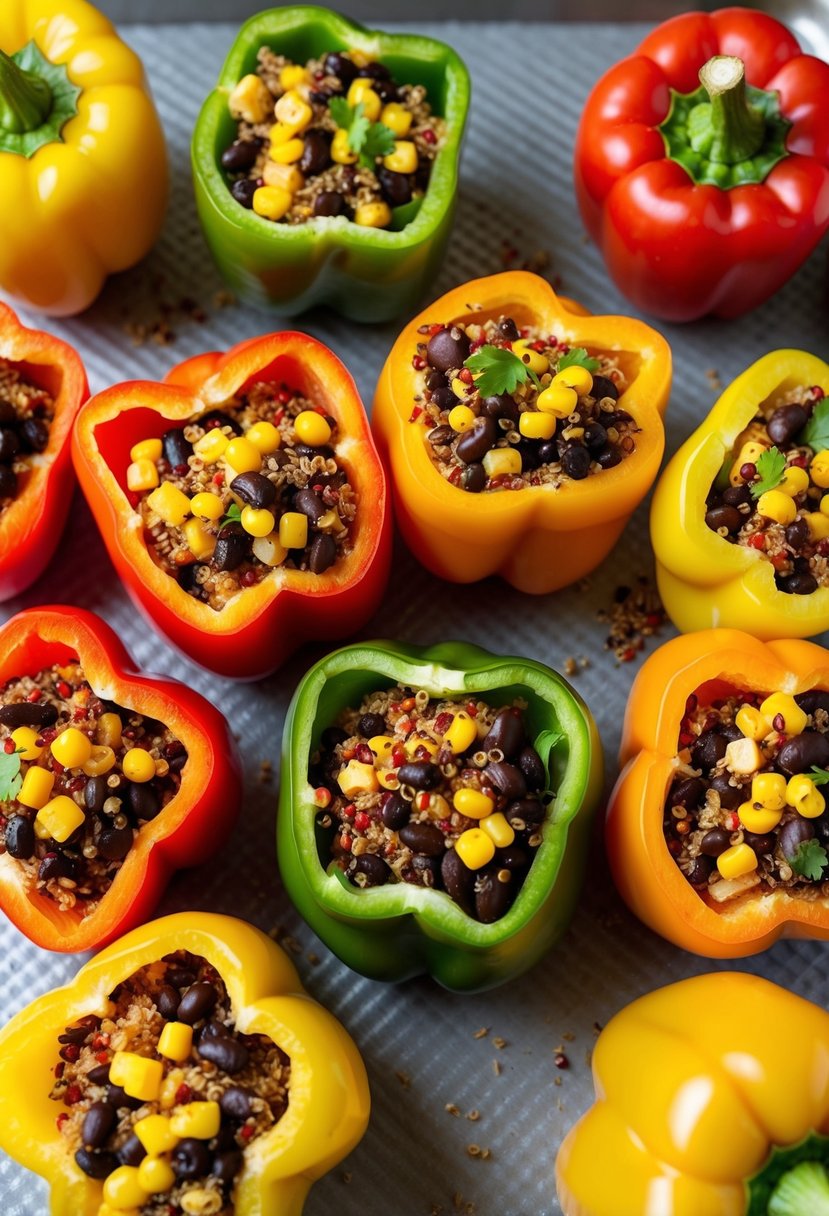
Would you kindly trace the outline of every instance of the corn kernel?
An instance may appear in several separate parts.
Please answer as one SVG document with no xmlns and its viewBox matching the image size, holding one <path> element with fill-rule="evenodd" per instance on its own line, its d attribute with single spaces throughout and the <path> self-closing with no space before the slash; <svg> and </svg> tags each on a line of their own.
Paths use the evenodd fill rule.
<svg viewBox="0 0 829 1216">
<path fill-rule="evenodd" d="M 42 839 L 52 838 L 60 843 L 65 842 L 85 821 L 84 811 L 67 795 L 58 795 L 50 800 L 39 810 L 35 820 L 36 834 Z"/>
<path fill-rule="evenodd" d="M 82 766 L 83 773 L 89 776 L 99 776 L 111 771 L 116 762 L 115 752 L 111 747 L 104 745 L 94 745 L 89 759 Z"/>
<path fill-rule="evenodd" d="M 346 797 L 352 798 L 361 793 L 378 791 L 379 785 L 373 765 L 362 763 L 356 760 L 351 760 L 339 775 L 336 781 Z"/>
<path fill-rule="evenodd" d="M 778 490 L 791 497 L 795 497 L 808 489 L 810 482 L 809 474 L 801 467 L 797 465 L 788 465 L 785 470 L 778 486 Z"/>
<path fill-rule="evenodd" d="M 228 436 L 218 427 L 208 431 L 194 443 L 194 451 L 205 464 L 214 464 L 222 457 L 230 441 Z"/>
<path fill-rule="evenodd" d="M 55 774 L 48 770 L 33 765 L 26 771 L 20 791 L 17 796 L 17 801 L 23 805 L 33 809 L 40 809 L 46 805 L 50 798 L 55 779 Z"/>
<path fill-rule="evenodd" d="M 334 530 L 339 531 L 343 529 L 337 511 L 333 509 L 328 511 L 318 519 L 316 526 L 319 531 L 329 531 Z"/>
<path fill-rule="evenodd" d="M 140 1183 L 138 1168 L 130 1166 L 119 1166 L 105 1178 L 103 1189 L 103 1200 L 111 1207 L 120 1212 L 133 1208 L 139 1208 L 145 1204 L 148 1198 L 148 1193 Z"/>
<path fill-rule="evenodd" d="M 155 775 L 155 762 L 151 754 L 143 748 L 133 746 L 125 755 L 122 762 L 122 771 L 127 779 L 134 782 L 142 783 L 151 780 Z"/>
<path fill-rule="evenodd" d="M 233 469 L 237 473 L 241 473 L 260 470 L 262 461 L 260 452 L 245 437 L 236 437 L 230 441 L 224 453 L 224 459 Z"/>
<path fill-rule="evenodd" d="M 488 864 L 495 855 L 495 845 L 491 837 L 482 828 L 473 828 L 464 831 L 456 841 L 455 848 L 460 859 L 468 869 L 477 870 Z"/>
<path fill-rule="evenodd" d="M 738 878 L 757 869 L 757 857 L 753 850 L 746 843 L 741 843 L 725 850 L 717 859 L 717 867 L 722 877 L 728 879 Z"/>
<path fill-rule="evenodd" d="M 286 560 L 288 550 L 280 543 L 278 532 L 273 532 L 268 536 L 255 538 L 252 547 L 252 551 L 259 561 L 270 567 L 276 567 Z"/>
<path fill-rule="evenodd" d="M 439 749 L 439 745 L 434 740 L 418 736 L 415 732 L 404 742 L 404 748 L 408 756 L 414 756 L 419 748 L 425 748 L 431 755 L 435 755 Z"/>
<path fill-rule="evenodd" d="M 259 538 L 264 538 L 273 532 L 276 522 L 273 513 L 267 509 L 258 509 L 247 505 L 242 509 L 240 520 L 243 529 L 252 536 Z"/>
<path fill-rule="evenodd" d="M 209 1139 L 218 1134 L 221 1116 L 218 1101 L 193 1101 L 178 1110 L 171 1118 L 171 1128 L 173 1132 L 181 1137 L 193 1137 L 197 1139 Z"/>
<path fill-rule="evenodd" d="M 163 1153 L 172 1151 L 178 1143 L 179 1137 L 174 1134 L 171 1127 L 169 1118 L 163 1115 L 153 1114 L 140 1119 L 134 1124 L 132 1129 L 146 1151 L 150 1156 L 157 1156 Z M 168 1025 L 183 1025 L 179 1023 L 169 1023 Z"/>
<path fill-rule="evenodd" d="M 309 74 L 307 70 L 304 66 L 297 64 L 286 64 L 281 70 L 279 76 L 279 83 L 284 92 L 294 89 L 298 86 L 309 82 Z"/>
<path fill-rule="evenodd" d="M 281 517 L 279 523 L 279 542 L 286 550 L 306 548 L 308 535 L 308 518 L 303 514 L 296 512 L 286 512 Z"/>
<path fill-rule="evenodd" d="M 395 770 L 390 767 L 385 769 L 378 769 L 377 774 L 377 778 L 380 788 L 387 790 L 398 790 L 400 785 L 399 779 Z"/>
<path fill-rule="evenodd" d="M 809 717 L 798 705 L 791 694 L 777 692 L 772 694 L 761 703 L 760 711 L 774 726 L 776 717 L 781 716 L 783 720 L 782 732 L 788 735 L 799 735 L 805 728 Z"/>
<path fill-rule="evenodd" d="M 492 840 L 497 848 L 504 848 L 512 844 L 515 838 L 515 831 L 500 811 L 480 819 L 480 826 Z"/>
<path fill-rule="evenodd" d="M 311 107 L 296 90 L 289 90 L 276 101 L 275 108 L 275 115 L 278 122 L 288 129 L 295 135 L 306 128 L 310 123 L 313 117 L 313 111 Z"/>
<path fill-rule="evenodd" d="M 781 490 L 774 489 L 767 491 L 761 495 L 757 503 L 757 510 L 759 514 L 783 525 L 793 522 L 797 514 L 797 508 L 792 498 Z"/>
<path fill-rule="evenodd" d="M 281 436 L 277 427 L 272 423 L 265 421 L 260 421 L 252 425 L 245 433 L 245 437 L 261 454 L 269 454 L 277 450 L 281 443 Z"/>
<path fill-rule="evenodd" d="M 749 705 L 743 705 L 735 716 L 735 724 L 744 736 L 757 742 L 765 738 L 771 731 L 771 724 L 758 709 Z"/>
<path fill-rule="evenodd" d="M 463 787 L 455 791 L 453 798 L 453 806 L 461 814 L 469 818 L 480 820 L 492 816 L 495 806 L 493 799 L 482 792 L 468 787 Z"/>
<path fill-rule="evenodd" d="M 223 516 L 225 510 L 221 499 L 218 495 L 208 492 L 200 492 L 194 496 L 190 503 L 192 514 L 200 520 L 215 522 Z"/>
<path fill-rule="evenodd" d="M 825 808 L 825 801 L 824 797 L 811 778 L 804 774 L 797 774 L 790 779 L 787 785 L 786 794 L 788 803 L 804 818 L 816 818 L 822 814 Z"/>
<path fill-rule="evenodd" d="M 347 94 L 347 100 L 350 106 L 355 107 L 359 104 L 363 104 L 365 117 L 371 122 L 375 122 L 379 118 L 382 108 L 382 101 L 379 95 L 372 87 L 373 83 L 369 77 L 357 77 L 352 81 Z"/>
<path fill-rule="evenodd" d="M 386 228 L 391 224 L 392 214 L 388 205 L 383 201 L 368 203 L 357 206 L 354 215 L 354 222 L 360 226 L 376 228 Z"/>
<path fill-rule="evenodd" d="M 263 169 L 262 175 L 265 186 L 279 190 L 286 191 L 292 196 L 304 186 L 305 182 L 304 176 L 296 164 L 282 164 L 270 159 Z M 267 218 L 280 218 L 270 216 Z"/>
<path fill-rule="evenodd" d="M 356 163 L 358 157 L 358 153 L 352 151 L 349 142 L 348 132 L 344 129 L 338 129 L 334 134 L 331 145 L 330 154 L 332 159 L 335 163 L 347 165 Z"/>
<path fill-rule="evenodd" d="M 123 1209 L 117 1209 L 106 1203 L 102 1202 L 99 1206 L 97 1212 L 97 1216 L 141 1216 L 140 1209 L 136 1207 L 132 1207 Z"/>
<path fill-rule="evenodd" d="M 182 1210 L 186 1216 L 217 1216 L 224 1206 L 224 1202 L 221 1192 L 211 1189 L 199 1187 L 183 1193 L 179 1202 Z"/>
<path fill-rule="evenodd" d="M 370 738 L 368 744 L 378 761 L 389 760 L 395 744 L 394 737 L 383 735 L 378 735 Z"/>
<path fill-rule="evenodd" d="M 327 420 L 320 414 L 313 410 L 304 410 L 298 414 L 294 422 L 294 428 L 298 439 L 309 446 L 316 447 L 327 444 L 331 440 L 332 429 Z"/>
<path fill-rule="evenodd" d="M 549 361 L 546 356 L 534 350 L 527 339 L 519 339 L 511 343 L 511 349 L 531 371 L 540 376 L 549 370 Z"/>
<path fill-rule="evenodd" d="M 786 779 L 782 774 L 769 772 L 755 774 L 753 778 L 751 792 L 751 801 L 758 804 L 771 811 L 782 811 L 786 805 Z"/>
<path fill-rule="evenodd" d="M 159 485 L 159 475 L 156 465 L 150 460 L 133 461 L 128 467 L 126 477 L 128 491 L 139 492 L 152 489 Z"/>
<path fill-rule="evenodd" d="M 147 501 L 149 507 L 164 522 L 170 526 L 180 526 L 190 513 L 190 501 L 186 494 L 169 482 L 164 482 L 148 496 Z"/>
<path fill-rule="evenodd" d="M 112 1059 L 110 1069 L 110 1081 L 114 1085 L 123 1087 L 128 1096 L 147 1102 L 154 1101 L 158 1096 L 163 1076 L 163 1062 L 155 1060 L 127 1051 L 116 1051 Z"/>
<path fill-rule="evenodd" d="M 539 394 L 536 400 L 536 406 L 538 410 L 550 414 L 556 418 L 566 418 L 577 408 L 578 398 L 576 390 L 566 384 L 550 384 Z"/>
<path fill-rule="evenodd" d="M 184 1069 L 174 1068 L 167 1073 L 162 1082 L 158 1097 L 158 1101 L 162 1110 L 171 1110 L 176 1104 L 176 1094 L 184 1078 Z"/>
<path fill-rule="evenodd" d="M 471 387 L 466 384 L 466 382 L 459 377 L 455 377 L 450 383 L 450 387 L 454 395 L 458 398 L 462 400 L 472 391 Z"/>
<path fill-rule="evenodd" d="M 152 1195 L 158 1194 L 168 1191 L 175 1185 L 176 1176 L 169 1162 L 162 1157 L 156 1156 L 148 1156 L 143 1159 L 138 1167 L 138 1183 Z"/>
<path fill-rule="evenodd" d="M 453 718 L 451 723 L 443 736 L 443 742 L 450 747 L 455 754 L 465 752 L 477 738 L 478 733 L 476 724 L 469 714 L 461 709 Z"/>
<path fill-rule="evenodd" d="M 744 464 L 756 464 L 759 458 L 768 448 L 767 444 L 754 441 L 744 443 L 731 468 L 729 475 L 729 481 L 732 486 L 739 486 L 745 484 L 740 472 Z"/>
<path fill-rule="evenodd" d="M 209 558 L 214 552 L 216 545 L 216 536 L 207 530 L 201 519 L 191 518 L 183 525 L 184 538 L 191 553 L 200 561 Z M 216 496 L 206 495 L 204 497 L 212 497 L 217 501 Z"/>
<path fill-rule="evenodd" d="M 807 512 L 803 514 L 802 518 L 804 518 L 809 528 L 809 536 L 811 540 L 816 541 L 826 538 L 829 534 L 829 514 L 826 514 L 821 511 L 815 512 Z"/>
<path fill-rule="evenodd" d="M 163 449 L 162 440 L 159 438 L 147 438 L 135 444 L 130 450 L 130 460 L 134 462 L 148 460 L 154 463 L 161 459 Z"/>
<path fill-rule="evenodd" d="M 305 145 L 303 140 L 299 138 L 293 138 L 283 143 L 271 145 L 269 152 L 270 159 L 278 165 L 292 165 L 299 161 L 303 154 Z M 267 183 L 271 184 L 281 184 L 279 183 Z"/>
<path fill-rule="evenodd" d="M 255 189 L 252 206 L 255 213 L 263 218 L 276 221 L 282 218 L 290 209 L 293 199 L 291 193 L 282 186 L 272 186 L 266 185 Z"/>
<path fill-rule="evenodd" d="M 38 745 L 37 741 L 39 737 L 38 732 L 28 726 L 21 726 L 14 730 L 10 736 L 15 746 L 15 750 L 19 752 L 23 761 L 30 762 L 37 760 L 46 748 L 44 744 Z"/>
<path fill-rule="evenodd" d="M 520 453 L 514 448 L 494 448 L 485 454 L 482 462 L 488 478 L 504 475 L 518 475 L 522 469 L 522 461 Z"/>
<path fill-rule="evenodd" d="M 118 747 L 122 738 L 122 723 L 119 715 L 114 712 L 108 712 L 101 715 L 98 721 L 97 734 L 98 742 L 102 745 L 114 748 Z"/>
<path fill-rule="evenodd" d="M 751 801 L 747 801 L 738 808 L 739 820 L 747 831 L 761 835 L 770 832 L 777 827 L 782 818 L 782 809 L 774 810 Z"/>
<path fill-rule="evenodd" d="M 829 449 L 823 449 L 817 452 L 810 463 L 809 472 L 811 480 L 817 486 L 824 489 L 829 487 Z"/>
<path fill-rule="evenodd" d="M 158 1053 L 177 1062 L 181 1062 L 187 1059 L 190 1054 L 192 1045 L 193 1031 L 191 1026 L 182 1022 L 169 1021 L 165 1025 L 158 1041 Z"/>
<path fill-rule="evenodd" d="M 411 174 L 417 171 L 418 163 L 418 154 L 416 146 L 413 142 L 405 140 L 396 140 L 394 151 L 383 158 L 384 167 L 391 171 L 403 174 Z"/>
<path fill-rule="evenodd" d="M 519 418 L 519 430 L 522 436 L 528 438 L 546 440 L 551 438 L 555 432 L 557 421 L 555 417 L 550 413 L 534 411 L 524 411 Z"/>
<path fill-rule="evenodd" d="M 727 746 L 725 755 L 726 765 L 731 772 L 743 775 L 753 774 L 763 765 L 763 758 L 755 740 L 743 738 L 730 742 Z"/>
<path fill-rule="evenodd" d="M 80 767 L 89 760 L 92 753 L 92 744 L 88 736 L 75 727 L 69 727 L 58 735 L 53 741 L 50 748 L 52 756 L 62 765 L 67 768 L 73 768 Z"/>
<path fill-rule="evenodd" d="M 563 385 L 573 388 L 579 397 L 587 396 L 591 392 L 593 385 L 593 376 L 587 368 L 574 364 L 555 374 L 552 385 Z"/>
<path fill-rule="evenodd" d="M 258 75 L 252 73 L 243 77 L 230 93 L 228 104 L 232 116 L 252 124 L 263 123 L 273 114 L 273 98 L 267 87 Z"/>
<path fill-rule="evenodd" d="M 470 429 L 478 418 L 470 407 L 462 404 L 459 404 L 451 409 L 448 416 L 448 425 L 457 433 L 462 433 Z"/>
<path fill-rule="evenodd" d="M 412 124 L 413 114 L 398 102 L 392 102 L 385 105 L 381 112 L 380 121 L 391 130 L 395 136 L 402 137 L 408 134 Z"/>
</svg>

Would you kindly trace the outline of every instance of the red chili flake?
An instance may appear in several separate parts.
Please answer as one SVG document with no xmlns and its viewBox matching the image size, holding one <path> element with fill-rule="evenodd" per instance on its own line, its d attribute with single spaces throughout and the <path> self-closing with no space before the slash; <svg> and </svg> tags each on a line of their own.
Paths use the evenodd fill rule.
<svg viewBox="0 0 829 1216">
<path fill-rule="evenodd" d="M 71 781 L 68 787 L 69 791 L 73 793 L 84 789 L 87 782 L 86 777 L 78 777 Z"/>
<path fill-rule="evenodd" d="M 354 759 L 356 752 L 356 748 L 352 747 L 344 748 L 342 752 L 342 758 L 347 762 Z"/>
<path fill-rule="evenodd" d="M 727 818 L 727 823 L 730 831 L 737 831 L 740 826 L 740 822 L 739 815 L 735 812 L 731 812 Z"/>
<path fill-rule="evenodd" d="M 109 1057 L 107 1051 L 103 1050 L 96 1053 L 96 1059 L 99 1064 L 107 1064 Z"/>
<path fill-rule="evenodd" d="M 788 562 L 788 558 L 786 554 L 781 552 L 771 555 L 769 559 L 772 565 L 776 570 L 780 570 L 786 566 Z"/>
<path fill-rule="evenodd" d="M 73 711 L 73 720 L 78 721 L 83 720 L 86 716 L 86 709 L 81 706 L 76 706 Z"/>
<path fill-rule="evenodd" d="M 52 758 L 51 763 L 51 767 L 56 775 L 62 775 L 65 770 L 63 765 L 59 763 L 56 759 Z"/>
<path fill-rule="evenodd" d="M 57 730 L 53 728 L 48 728 L 41 732 L 41 737 L 44 743 L 45 744 L 49 744 L 53 741 L 57 734 Z"/>
<path fill-rule="evenodd" d="M 478 338 L 471 342 L 470 347 L 470 354 L 476 351 L 486 344 L 485 338 Z"/>
<path fill-rule="evenodd" d="M 411 423 L 415 422 L 419 418 L 423 411 L 421 406 L 415 406 L 412 411 L 409 417 L 408 421 Z"/>
<path fill-rule="evenodd" d="M 412 365 L 415 370 L 423 370 L 426 366 L 426 361 L 423 357 L 419 355 L 415 355 L 412 359 Z"/>
<path fill-rule="evenodd" d="M 406 755 L 405 750 L 401 744 L 396 744 L 392 750 L 392 765 L 395 767 L 399 767 L 406 762 Z"/>
<path fill-rule="evenodd" d="M 569 1066 L 569 1061 L 567 1057 L 563 1052 L 560 1051 L 555 1053 L 554 1062 L 557 1068 L 561 1070 L 566 1070 Z"/>
<path fill-rule="evenodd" d="M 64 1104 L 68 1106 L 74 1105 L 82 1099 L 82 1092 L 79 1086 L 75 1084 L 72 1084 L 66 1090 L 63 1099 Z"/>
<path fill-rule="evenodd" d="M 362 832 L 366 830 L 370 826 L 371 820 L 369 815 L 365 811 L 360 811 L 355 815 L 354 822 L 354 826 L 357 831 Z"/>
<path fill-rule="evenodd" d="M 28 702 L 37 702 L 41 699 L 42 695 L 42 689 L 36 688 L 30 692 L 26 698 Z"/>
<path fill-rule="evenodd" d="M 396 729 L 398 729 L 407 735 L 414 729 L 413 724 L 408 717 L 401 717 L 396 724 Z"/>
<path fill-rule="evenodd" d="M 59 695 L 64 698 L 67 698 L 71 696 L 73 690 L 69 684 L 63 680 L 57 681 L 56 689 Z"/>
<path fill-rule="evenodd" d="M 645 621 L 648 626 L 657 627 L 663 623 L 665 619 L 665 615 L 664 612 L 654 612 L 646 615 Z"/>
<path fill-rule="evenodd" d="M 14 742 L 11 738 L 7 738 L 4 742 L 3 746 L 5 754 L 13 754 L 16 750 L 16 746 Z"/>
<path fill-rule="evenodd" d="M 61 1061 L 55 1065 L 54 1070 L 54 1075 L 56 1079 L 62 1078 L 65 1068 L 65 1063 Z"/>
<path fill-rule="evenodd" d="M 430 804 L 430 794 L 426 791 L 420 791 L 416 796 L 415 803 L 418 810 L 422 811 L 426 811 Z"/>
<path fill-rule="evenodd" d="M 818 400 L 822 399 L 825 395 L 824 389 L 819 385 L 815 385 L 811 387 L 811 394 Z"/>
<path fill-rule="evenodd" d="M 187 1104 L 192 1100 L 193 1094 L 191 1087 L 185 1083 L 181 1083 L 177 1088 L 175 1095 L 176 1104 Z"/>
<path fill-rule="evenodd" d="M 251 1139 L 255 1132 L 254 1126 L 246 1124 L 241 1130 L 240 1134 L 242 1139 L 247 1140 Z"/>
<path fill-rule="evenodd" d="M 213 484 L 217 486 L 221 486 L 224 482 L 224 473 L 220 471 L 213 475 L 212 480 Z"/>
<path fill-rule="evenodd" d="M 476 717 L 478 713 L 478 707 L 475 702 L 469 701 L 465 708 L 467 714 L 471 717 Z"/>
<path fill-rule="evenodd" d="M 374 761 L 374 754 L 367 743 L 359 743 L 356 748 L 356 758 L 358 762 L 363 764 L 372 765 Z"/>
<path fill-rule="evenodd" d="M 384 851 L 386 856 L 390 856 L 394 854 L 396 847 L 394 841 L 389 841 L 386 845 Z"/>
<path fill-rule="evenodd" d="M 461 470 L 459 466 L 455 466 L 451 471 L 448 479 L 451 485 L 456 485 L 460 479 L 461 475 Z"/>
<path fill-rule="evenodd" d="M 349 819 L 353 819 L 356 813 L 356 808 L 354 804 L 347 804 L 344 808 L 342 812 L 345 817 Z"/>
<path fill-rule="evenodd" d="M 687 747 L 693 744 L 695 740 L 695 736 L 692 732 L 682 731 L 679 736 L 679 742 L 681 747 Z"/>
<path fill-rule="evenodd" d="M 763 533 L 757 532 L 749 536 L 747 543 L 749 547 L 752 547 L 759 550 L 761 549 L 765 549 L 765 537 Z"/>
<path fill-rule="evenodd" d="M 350 835 L 343 834 L 340 837 L 339 841 L 341 849 L 345 852 L 350 852 L 352 847 L 353 841 Z"/>
<path fill-rule="evenodd" d="M 58 1053 L 61 1058 L 67 1062 L 75 1062 L 79 1059 L 80 1053 L 80 1044 L 71 1043 L 63 1046 Z"/>
<path fill-rule="evenodd" d="M 416 747 L 414 759 L 421 761 L 429 760 L 432 754 L 424 744 L 421 744 Z"/>
<path fill-rule="evenodd" d="M 438 141 L 434 131 L 430 128 L 426 128 L 421 132 L 424 142 L 431 144 L 435 144 Z"/>
<path fill-rule="evenodd" d="M 441 735 L 445 734 L 451 725 L 454 717 L 453 714 L 447 711 L 442 711 L 435 720 L 433 729 L 436 734 Z"/>
<path fill-rule="evenodd" d="M 447 819 L 443 819 L 439 821 L 439 827 L 441 831 L 445 834 L 447 834 L 451 831 L 452 827 L 451 821 Z"/>
<path fill-rule="evenodd" d="M 220 420 L 217 418 L 210 418 L 205 421 L 204 427 L 205 431 L 209 431 L 216 428 L 220 425 Z"/>
<path fill-rule="evenodd" d="M 531 343 L 531 349 L 539 353 L 543 352 L 546 348 L 546 344 L 543 340 L 539 339 Z"/>
<path fill-rule="evenodd" d="M 318 787 L 314 792 L 314 797 L 315 805 L 321 808 L 325 808 L 330 804 L 332 797 L 331 792 L 325 787 Z"/>
<path fill-rule="evenodd" d="M 633 647 L 627 647 L 619 656 L 621 662 L 630 662 L 636 657 L 636 649 Z"/>
<path fill-rule="evenodd" d="M 286 405 L 293 399 L 294 394 L 290 389 L 284 388 L 277 392 L 277 399 L 282 405 Z"/>
</svg>

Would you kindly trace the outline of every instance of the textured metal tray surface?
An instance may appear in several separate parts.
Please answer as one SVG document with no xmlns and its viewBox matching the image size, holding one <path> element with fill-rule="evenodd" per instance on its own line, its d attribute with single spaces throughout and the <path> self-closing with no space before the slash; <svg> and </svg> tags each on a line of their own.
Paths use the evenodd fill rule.
<svg viewBox="0 0 829 1216">
<path fill-rule="evenodd" d="M 425 979 L 395 989 L 360 979 L 331 956 L 293 912 L 278 881 L 273 846 L 280 735 L 286 706 L 298 678 L 320 651 L 309 646 L 270 680 L 243 687 L 212 677 L 175 654 L 140 620 L 117 582 L 81 497 L 76 493 L 59 556 L 37 586 L 2 612 L 51 601 L 75 603 L 99 612 L 113 624 L 143 666 L 186 680 L 221 706 L 238 733 L 247 767 L 246 806 L 230 846 L 216 863 L 175 878 L 159 911 L 208 909 L 224 911 L 288 934 L 307 988 L 345 1023 L 366 1059 L 373 1096 L 372 1124 L 360 1147 L 311 1191 L 306 1216 L 422 1216 L 473 1212 L 478 1216 L 554 1216 L 554 1158 L 563 1133 L 592 1100 L 589 1061 L 595 1028 L 638 994 L 713 966 L 662 943 L 630 917 L 612 888 L 597 834 L 585 889 L 572 927 L 558 949 L 530 974 L 497 992 L 466 998 L 448 994 Z M 441 24 L 416 28 L 454 44 L 471 67 L 475 89 L 454 238 L 433 295 L 467 279 L 502 269 L 505 245 L 519 250 L 519 261 L 545 249 L 563 289 L 597 312 L 626 312 L 594 249 L 584 238 L 573 198 L 570 158 L 577 118 L 589 88 L 605 67 L 635 46 L 645 27 Z M 196 223 L 189 176 L 188 139 L 202 98 L 211 88 L 235 30 L 229 25 L 126 28 L 126 36 L 144 58 L 165 123 L 174 167 L 172 203 L 163 237 L 145 265 L 112 281 L 95 307 L 79 319 L 49 326 L 75 344 L 86 361 L 94 391 L 123 378 L 159 377 L 174 361 L 278 326 L 272 317 L 240 307 L 216 307 L 219 284 Z M 560 669 L 567 655 L 586 655 L 591 663 L 573 681 L 597 717 L 612 781 L 624 704 L 636 664 L 617 666 L 603 645 L 606 628 L 595 618 L 617 585 L 653 572 L 644 505 L 588 588 L 530 599 L 492 580 L 479 587 L 449 587 L 426 574 L 399 544 L 385 605 L 363 633 L 426 643 L 459 636 L 499 651 L 528 655 Z M 707 412 L 716 396 L 708 371 L 716 368 L 723 384 L 773 346 L 802 346 L 824 355 L 828 347 L 825 246 L 775 300 L 739 322 L 664 328 L 674 350 L 675 381 L 668 419 L 669 453 Z M 69 980 L 81 960 L 44 954 L 4 921 L 0 926 L 0 1006 L 4 1019 L 42 991 Z M 367 403 L 396 326 L 360 328 L 328 314 L 314 314 L 298 324 L 331 345 L 353 371 Z M 825 945 L 783 941 L 765 955 L 741 964 L 823 1004 L 828 998 Z M 47 1210 L 46 1186 L 0 1154 L 0 1211 L 5 1216 L 34 1216 Z M 199 323 L 185 310 L 169 314 L 174 344 L 132 346 L 123 325 L 157 320 L 161 301 L 173 306 L 184 296 L 203 305 L 209 316 Z M 276 767 L 272 784 L 258 784 L 259 763 L 267 757 Z M 554 1066 L 554 1051 L 563 1043 L 571 1065 L 565 1072 Z M 473 1144 L 492 1150 L 487 1159 L 468 1154 Z"/>
</svg>

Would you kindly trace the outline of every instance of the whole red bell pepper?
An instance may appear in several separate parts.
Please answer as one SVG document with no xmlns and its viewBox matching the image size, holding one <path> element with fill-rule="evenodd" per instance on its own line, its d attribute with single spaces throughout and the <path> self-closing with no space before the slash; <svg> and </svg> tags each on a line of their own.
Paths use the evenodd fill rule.
<svg viewBox="0 0 829 1216">
<path fill-rule="evenodd" d="M 241 769 L 235 742 L 224 716 L 196 691 L 171 679 L 139 672 L 117 635 L 103 620 L 86 610 L 63 606 L 49 606 L 20 612 L 0 628 L 0 689 L 11 679 L 33 675 L 54 665 L 77 661 L 93 691 L 103 699 L 164 723 L 187 750 L 179 789 L 156 817 L 142 824 L 130 850 L 107 891 L 89 912 L 79 904 L 65 911 L 26 881 L 23 870 L 7 852 L 0 853 L 0 908 L 24 935 L 43 948 L 67 953 L 98 948 L 149 918 L 174 869 L 204 863 L 223 843 L 238 813 L 241 793 Z"/>
<path fill-rule="evenodd" d="M 70 440 L 73 423 L 78 410 L 89 394 L 86 374 L 79 356 L 68 344 L 44 332 L 24 327 L 11 308 L 0 302 L 0 368 L 4 362 L 21 371 L 27 380 L 50 394 L 55 406 L 47 446 L 27 472 L 17 495 L 0 513 L 0 601 L 19 594 L 38 578 L 53 556 L 67 518 L 74 477 L 70 455 Z"/>
<path fill-rule="evenodd" d="M 286 331 L 248 340 L 223 353 L 212 352 L 194 357 L 172 369 L 163 383 L 133 382 L 117 385 L 93 397 L 81 411 L 72 443 L 77 474 L 112 560 L 131 597 L 156 628 L 189 657 L 218 674 L 237 679 L 254 679 L 273 672 L 304 640 L 341 638 L 362 626 L 379 606 L 388 576 L 391 554 L 391 517 L 385 478 L 358 391 L 348 371 L 330 349 L 306 334 Z M 261 380 L 288 383 L 336 420 L 341 437 L 336 453 L 355 491 L 357 504 L 352 550 L 321 574 L 280 568 L 233 597 L 219 612 L 190 595 L 152 559 L 126 485 L 131 446 L 148 437 L 160 437 L 170 425 L 220 407 L 249 383 Z"/>
<path fill-rule="evenodd" d="M 804 53 L 791 33 L 772 17 L 752 9 L 733 7 L 711 13 L 689 12 L 657 26 L 633 55 L 611 68 L 595 87 L 582 114 L 575 147 L 575 187 L 584 223 L 600 248 L 616 285 L 637 307 L 671 321 L 689 321 L 707 314 L 733 318 L 763 302 L 791 277 L 829 227 L 829 65 Z"/>
</svg>

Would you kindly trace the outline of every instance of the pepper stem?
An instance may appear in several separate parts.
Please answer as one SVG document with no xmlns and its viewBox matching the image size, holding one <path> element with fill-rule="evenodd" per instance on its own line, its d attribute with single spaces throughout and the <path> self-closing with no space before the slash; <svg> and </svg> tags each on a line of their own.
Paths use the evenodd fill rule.
<svg viewBox="0 0 829 1216">
<path fill-rule="evenodd" d="M 824 1166 L 814 1161 L 804 1161 L 785 1173 L 776 1185 L 768 1204 L 768 1216 L 829 1216 L 829 1176 Z"/>
<path fill-rule="evenodd" d="M 733 165 L 751 159 L 763 146 L 765 135 L 765 120 L 763 114 L 748 102 L 746 93 L 745 68 L 742 60 L 734 56 L 714 56 L 699 70 L 699 78 L 709 97 L 709 105 L 697 107 L 706 113 L 696 120 L 709 128 L 708 135 L 711 141 L 708 159 L 717 163 Z"/>
<path fill-rule="evenodd" d="M 17 135 L 36 130 L 42 126 L 52 110 L 53 98 L 49 84 L 36 74 L 24 70 L 8 55 L 0 49 L 0 130 Z"/>
</svg>

